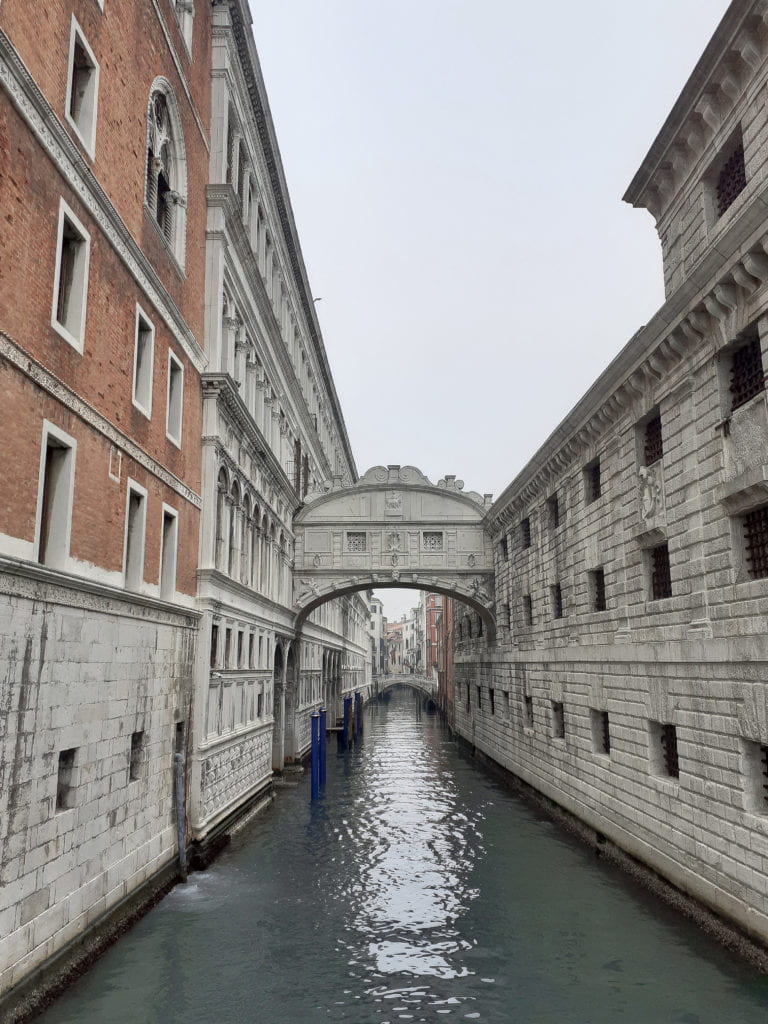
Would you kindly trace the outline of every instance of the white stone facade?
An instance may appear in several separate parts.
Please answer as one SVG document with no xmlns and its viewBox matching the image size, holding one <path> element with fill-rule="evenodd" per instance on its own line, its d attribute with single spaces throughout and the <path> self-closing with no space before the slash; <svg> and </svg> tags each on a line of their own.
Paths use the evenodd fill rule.
<svg viewBox="0 0 768 1024">
<path fill-rule="evenodd" d="M 461 609 L 457 628 L 455 715 L 457 731 L 485 753 L 624 849 L 765 943 L 768 939 L 768 664 L 768 585 L 761 530 L 768 513 L 768 413 L 763 368 L 768 367 L 768 223 L 764 198 L 768 120 L 768 7 L 763 3 L 733 3 L 626 197 L 656 214 L 663 243 L 668 299 L 660 311 L 630 342 L 489 511 L 487 523 L 496 545 L 496 613 L 499 643 L 490 648 Z M 743 141 L 745 173 L 729 178 L 719 172 L 737 151 L 736 136 Z M 711 203 L 730 186 L 716 211 Z M 682 240 L 678 256 L 669 234 Z"/>
</svg>

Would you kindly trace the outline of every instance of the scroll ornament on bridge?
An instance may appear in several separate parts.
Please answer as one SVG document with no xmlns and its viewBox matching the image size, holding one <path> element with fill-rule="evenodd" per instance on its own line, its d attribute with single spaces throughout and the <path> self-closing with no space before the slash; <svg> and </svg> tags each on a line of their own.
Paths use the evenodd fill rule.
<svg viewBox="0 0 768 1024">
<path fill-rule="evenodd" d="M 301 588 L 297 597 L 297 603 L 302 604 L 311 599 L 320 596 L 320 588 L 315 580 L 300 579 L 299 583 Z"/>
</svg>

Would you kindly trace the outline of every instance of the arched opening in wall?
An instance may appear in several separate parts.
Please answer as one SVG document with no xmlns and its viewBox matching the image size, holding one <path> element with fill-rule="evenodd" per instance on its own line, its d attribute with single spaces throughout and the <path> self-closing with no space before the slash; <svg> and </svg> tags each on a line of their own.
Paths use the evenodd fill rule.
<svg viewBox="0 0 768 1024">
<path fill-rule="evenodd" d="M 282 647 L 278 642 L 275 646 L 273 666 L 273 733 L 272 756 L 272 768 L 276 771 L 282 770 L 284 763 L 284 729 L 285 707 L 284 672 L 284 663 Z"/>
<path fill-rule="evenodd" d="M 225 523 L 227 506 L 228 478 L 225 470 L 222 466 L 219 471 L 217 482 L 214 564 L 216 568 L 222 571 L 226 571 L 228 556 L 227 552 L 228 534 L 228 528 Z"/>
</svg>

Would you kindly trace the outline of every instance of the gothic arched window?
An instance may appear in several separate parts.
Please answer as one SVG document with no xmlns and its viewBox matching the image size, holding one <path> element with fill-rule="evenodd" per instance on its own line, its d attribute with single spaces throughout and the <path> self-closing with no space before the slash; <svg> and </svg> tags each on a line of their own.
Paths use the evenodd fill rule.
<svg viewBox="0 0 768 1024">
<path fill-rule="evenodd" d="M 147 208 L 179 264 L 183 265 L 184 258 L 186 191 L 186 165 L 181 127 L 174 99 L 169 86 L 159 79 L 151 92 L 148 113 L 145 196 Z"/>
</svg>

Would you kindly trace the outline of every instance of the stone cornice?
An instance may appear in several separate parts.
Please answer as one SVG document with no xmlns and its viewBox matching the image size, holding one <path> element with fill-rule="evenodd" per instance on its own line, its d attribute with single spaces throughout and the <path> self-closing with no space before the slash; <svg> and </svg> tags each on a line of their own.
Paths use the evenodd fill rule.
<svg viewBox="0 0 768 1024">
<path fill-rule="evenodd" d="M 575 461 L 599 442 L 601 446 L 618 423 L 639 401 L 649 407 L 685 383 L 674 372 L 691 363 L 697 351 L 714 353 L 763 310 L 768 282 L 768 184 L 743 209 L 702 260 L 644 328 L 640 328 L 489 509 L 485 522 L 492 536 L 510 527 Z"/>
<path fill-rule="evenodd" d="M 99 227 L 105 237 L 156 310 L 194 367 L 200 372 L 206 364 L 207 358 L 151 263 L 135 241 L 91 170 L 20 59 L 6 34 L 0 30 L 0 83 L 48 157 Z"/>
<path fill-rule="evenodd" d="M 34 383 L 68 409 L 89 426 L 100 433 L 116 447 L 199 510 L 203 506 L 201 497 L 140 447 L 137 443 L 122 432 L 75 392 L 19 346 L 0 330 L 0 359 L 5 359 Z"/>
<path fill-rule="evenodd" d="M 301 308 L 335 415 L 336 424 L 353 479 L 357 479 L 357 470 L 340 404 L 333 380 L 316 313 L 301 250 L 266 92 L 251 29 L 252 18 L 246 0 L 226 0 L 232 21 L 237 50 L 249 94 L 283 236 L 289 257 Z"/>
<path fill-rule="evenodd" d="M 274 455 L 240 395 L 237 386 L 229 374 L 213 373 L 203 373 L 201 377 L 203 398 L 215 398 L 233 424 L 252 445 L 264 467 L 275 483 L 275 489 L 282 492 L 284 500 L 293 514 L 302 503 L 296 495 L 292 484 L 279 461 Z"/>
</svg>

